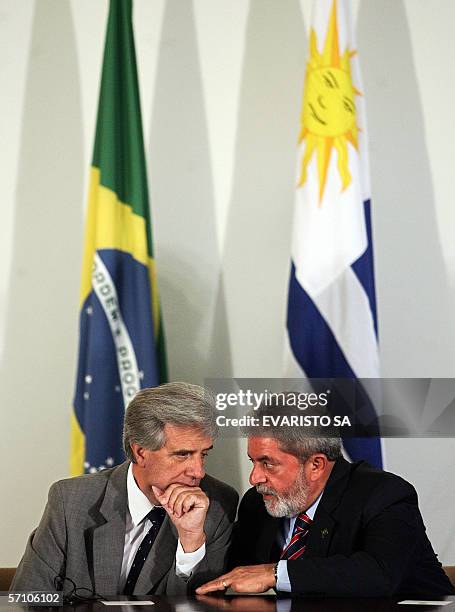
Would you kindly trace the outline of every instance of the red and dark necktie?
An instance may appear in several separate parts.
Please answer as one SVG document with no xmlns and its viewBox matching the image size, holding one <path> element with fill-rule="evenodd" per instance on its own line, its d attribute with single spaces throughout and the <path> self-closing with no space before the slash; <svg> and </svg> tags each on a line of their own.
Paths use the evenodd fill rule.
<svg viewBox="0 0 455 612">
<path fill-rule="evenodd" d="M 296 519 L 291 539 L 287 546 L 283 550 L 280 557 L 280 560 L 297 560 L 305 552 L 309 529 L 313 520 L 304 513 L 301 513 Z"/>
</svg>

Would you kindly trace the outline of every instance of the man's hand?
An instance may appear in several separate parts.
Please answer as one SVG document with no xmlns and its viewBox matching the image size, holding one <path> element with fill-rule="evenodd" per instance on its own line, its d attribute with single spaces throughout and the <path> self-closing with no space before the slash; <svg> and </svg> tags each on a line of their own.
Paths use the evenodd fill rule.
<svg viewBox="0 0 455 612">
<path fill-rule="evenodd" d="M 196 589 L 196 593 L 200 595 L 229 588 L 237 592 L 260 593 L 264 592 L 276 585 L 274 570 L 274 563 L 269 564 L 264 564 L 248 566 L 240 566 L 216 579 L 209 582 Z"/>
<path fill-rule="evenodd" d="M 209 500 L 205 493 L 198 487 L 192 487 L 175 483 L 170 485 L 163 491 L 154 486 L 152 487 L 154 495 L 167 512 L 171 520 L 177 529 L 181 545 L 185 552 L 195 552 L 205 541 L 204 524 L 209 504 Z"/>
</svg>

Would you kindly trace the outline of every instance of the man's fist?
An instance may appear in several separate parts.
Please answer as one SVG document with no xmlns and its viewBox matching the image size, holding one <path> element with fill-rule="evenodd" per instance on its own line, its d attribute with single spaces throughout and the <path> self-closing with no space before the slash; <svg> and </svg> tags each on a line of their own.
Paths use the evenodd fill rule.
<svg viewBox="0 0 455 612">
<path fill-rule="evenodd" d="M 168 486 L 164 491 L 154 486 L 152 487 L 154 495 L 167 512 L 171 520 L 177 529 L 179 536 L 180 542 L 185 552 L 193 552 L 199 548 L 205 541 L 204 524 L 209 505 L 209 500 L 205 493 L 198 487 L 192 487 L 175 483 Z"/>
</svg>

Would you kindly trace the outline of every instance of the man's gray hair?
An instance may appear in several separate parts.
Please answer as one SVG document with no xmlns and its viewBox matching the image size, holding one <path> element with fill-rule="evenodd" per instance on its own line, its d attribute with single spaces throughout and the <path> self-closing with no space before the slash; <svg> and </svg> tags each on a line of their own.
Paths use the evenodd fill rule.
<svg viewBox="0 0 455 612">
<path fill-rule="evenodd" d="M 285 392 L 279 395 L 272 405 L 261 405 L 258 411 L 254 411 L 253 416 L 258 419 L 259 425 L 243 428 L 244 433 L 249 437 L 260 437 L 276 439 L 282 451 L 296 456 L 302 463 L 312 455 L 320 453 L 325 455 L 330 462 L 342 457 L 342 444 L 338 429 L 333 426 L 327 427 L 313 425 L 309 427 L 295 426 L 262 426 L 262 416 L 269 415 L 273 416 L 294 415 L 301 412 L 295 407 L 299 404 L 289 402 L 290 396 L 297 395 L 293 392 Z M 312 408 L 312 415 L 323 415 L 327 413 L 320 408 Z"/>
<path fill-rule="evenodd" d="M 335 461 L 342 456 L 341 441 L 339 437 L 309 437 L 308 433 L 303 432 L 295 427 L 296 433 L 293 428 L 288 430 L 272 432 L 272 436 L 277 440 L 282 451 L 293 455 L 303 462 L 312 455 L 321 453 L 325 455 L 329 461 Z"/>
<path fill-rule="evenodd" d="M 180 382 L 170 382 L 157 387 L 141 389 L 127 407 L 124 420 L 123 439 L 123 445 L 126 456 L 131 461 L 135 461 L 131 446 L 135 443 L 153 451 L 158 450 L 163 447 L 166 442 L 166 437 L 164 429 L 166 424 L 183 427 L 194 427 L 200 429 L 207 437 L 214 438 L 217 434 L 216 417 L 213 396 L 205 389 L 197 385 Z"/>
</svg>

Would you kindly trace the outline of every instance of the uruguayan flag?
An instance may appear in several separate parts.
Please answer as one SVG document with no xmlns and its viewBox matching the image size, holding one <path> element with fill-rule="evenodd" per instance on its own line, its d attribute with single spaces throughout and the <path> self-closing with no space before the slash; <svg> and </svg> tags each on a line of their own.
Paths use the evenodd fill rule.
<svg viewBox="0 0 455 612">
<path fill-rule="evenodd" d="M 370 190 L 366 138 L 365 106 L 348 0 L 314 0 L 309 53 L 305 79 L 298 150 L 296 203 L 292 247 L 292 259 L 287 322 L 289 345 L 286 374 L 294 378 L 305 374 L 311 378 L 375 378 L 379 376 L 377 326 L 370 213 Z M 352 459 L 363 458 L 378 466 L 382 464 L 380 438 L 356 439 L 345 440 L 345 447 Z"/>
</svg>

